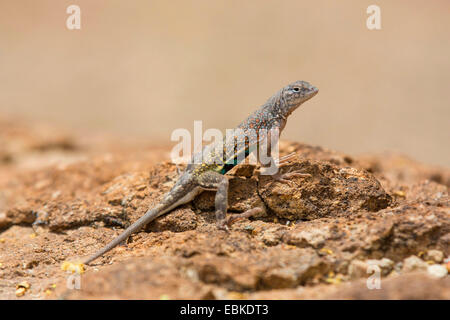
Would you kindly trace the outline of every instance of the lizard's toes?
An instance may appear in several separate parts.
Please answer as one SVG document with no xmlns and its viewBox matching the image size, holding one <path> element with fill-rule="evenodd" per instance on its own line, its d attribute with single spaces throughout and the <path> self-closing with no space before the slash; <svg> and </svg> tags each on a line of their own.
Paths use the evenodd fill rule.
<svg viewBox="0 0 450 320">
<path fill-rule="evenodd" d="M 312 177 L 312 175 L 307 173 L 295 172 L 288 172 L 290 173 L 280 174 L 276 174 L 272 176 L 275 181 L 287 184 L 292 184 L 292 181 L 289 179 L 292 179 L 294 177 L 301 177 L 305 178 L 308 177 Z"/>
<path fill-rule="evenodd" d="M 305 178 L 308 177 L 312 177 L 312 175 L 308 173 L 296 172 L 288 172 L 290 173 L 283 174 L 282 177 L 284 179 L 289 179 L 293 177 L 301 177 Z"/>
</svg>

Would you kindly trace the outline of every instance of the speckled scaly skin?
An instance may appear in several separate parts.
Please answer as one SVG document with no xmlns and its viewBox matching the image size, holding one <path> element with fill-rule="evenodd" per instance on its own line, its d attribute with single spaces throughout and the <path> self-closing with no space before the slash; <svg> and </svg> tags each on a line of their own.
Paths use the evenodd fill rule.
<svg viewBox="0 0 450 320">
<path fill-rule="evenodd" d="M 204 190 L 216 190 L 215 205 L 217 222 L 219 229 L 227 229 L 228 225 L 235 219 L 237 215 L 230 215 L 226 217 L 228 202 L 228 179 L 224 175 L 242 160 L 237 154 L 244 153 L 244 159 L 251 150 L 260 146 L 262 141 L 268 142 L 268 149 L 270 155 L 270 139 L 263 133 L 273 129 L 278 129 L 280 133 L 284 129 L 288 116 L 303 103 L 317 94 L 318 89 L 304 81 L 296 81 L 283 88 L 274 95 L 263 105 L 237 127 L 248 137 L 245 143 L 237 143 L 232 139 L 225 139 L 223 145 L 223 155 L 217 155 L 213 150 L 213 146 L 209 146 L 204 149 L 202 162 L 197 164 L 194 160 L 198 154 L 194 155 L 193 159 L 171 190 L 165 195 L 158 205 L 151 209 L 122 233 L 103 248 L 82 262 L 88 264 L 112 249 L 151 221 L 181 205 L 191 201 Z M 261 210 L 257 208 L 253 208 L 237 216 L 248 217 Z M 289 177 L 276 175 L 276 179 L 284 182 Z M 253 129 L 260 134 L 256 136 L 250 134 Z"/>
</svg>

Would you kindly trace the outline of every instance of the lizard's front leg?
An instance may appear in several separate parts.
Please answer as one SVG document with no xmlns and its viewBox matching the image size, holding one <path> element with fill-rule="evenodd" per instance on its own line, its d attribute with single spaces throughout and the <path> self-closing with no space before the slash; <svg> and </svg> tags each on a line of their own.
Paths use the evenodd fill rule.
<svg viewBox="0 0 450 320">
<path fill-rule="evenodd" d="M 290 160 L 295 156 L 295 153 L 291 153 L 276 160 L 274 160 L 276 165 L 277 165 L 278 169 L 277 173 L 272 176 L 274 180 L 284 183 L 290 183 L 290 179 L 294 177 L 301 177 L 305 178 L 307 177 L 311 177 L 311 174 L 302 172 L 301 170 L 297 170 L 281 174 L 279 169 L 288 165 Z"/>
<path fill-rule="evenodd" d="M 294 177 L 311 177 L 311 175 L 307 173 L 304 173 L 299 170 L 282 174 L 280 172 L 280 168 L 287 166 L 289 162 L 295 155 L 295 153 L 291 153 L 278 159 L 274 159 L 272 155 L 271 134 L 270 131 L 267 138 L 263 142 L 258 145 L 258 162 L 260 163 L 262 170 L 259 170 L 259 173 L 265 175 L 271 175 L 274 180 L 279 182 L 286 183 L 290 183 L 290 179 Z M 265 162 L 261 161 L 261 156 L 263 154 L 265 155 L 264 160 L 269 160 Z"/>
<path fill-rule="evenodd" d="M 273 179 L 278 182 L 287 183 L 291 183 L 290 179 L 294 177 L 303 177 L 301 178 L 311 177 L 311 174 L 302 172 L 301 170 L 297 170 L 285 173 L 280 173 L 280 168 L 281 168 L 288 165 L 288 161 L 292 158 L 292 154 L 291 154 L 276 160 L 272 158 L 271 157 L 270 163 L 277 166 L 277 170 L 275 174 L 270 174 Z M 262 169 L 265 170 L 269 166 L 262 164 L 261 165 Z M 260 169 L 260 174 L 264 174 L 264 170 L 262 173 Z"/>
<path fill-rule="evenodd" d="M 218 229 L 227 230 L 230 225 L 238 219 L 243 218 L 247 218 L 252 216 L 262 211 L 262 208 L 253 208 L 248 210 L 243 213 L 239 214 L 227 214 L 228 202 L 228 194 L 229 182 L 226 176 L 224 176 L 216 172 L 211 171 L 203 174 L 199 178 L 199 183 L 202 188 L 209 190 L 216 190 L 215 201 L 215 211 L 217 222 Z"/>
</svg>

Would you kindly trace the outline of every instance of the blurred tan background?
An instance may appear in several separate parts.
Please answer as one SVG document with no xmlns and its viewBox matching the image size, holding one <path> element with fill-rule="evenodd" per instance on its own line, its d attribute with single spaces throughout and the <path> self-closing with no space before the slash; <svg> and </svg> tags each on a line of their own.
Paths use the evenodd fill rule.
<svg viewBox="0 0 450 320">
<path fill-rule="evenodd" d="M 58 0 L 0 0 L 0 113 L 54 123 L 74 130 L 111 132 L 124 136 L 146 136 L 156 144 L 169 142 L 171 131 L 181 127 L 192 130 L 194 120 L 204 120 L 204 128 L 230 128 L 235 126 L 279 88 L 295 80 L 306 80 L 320 88 L 319 94 L 292 115 L 284 133 L 283 138 L 319 145 L 348 153 L 379 152 L 389 150 L 405 153 L 421 161 L 450 166 L 449 138 L 450 98 L 450 1 L 396 0 L 251 1 L 211 0 L 168 1 Z M 374 3 L 381 7 L 382 31 L 371 31 L 366 28 L 366 7 Z M 66 25 L 66 9 L 71 3 L 81 6 L 81 30 L 67 30 Z"/>
</svg>

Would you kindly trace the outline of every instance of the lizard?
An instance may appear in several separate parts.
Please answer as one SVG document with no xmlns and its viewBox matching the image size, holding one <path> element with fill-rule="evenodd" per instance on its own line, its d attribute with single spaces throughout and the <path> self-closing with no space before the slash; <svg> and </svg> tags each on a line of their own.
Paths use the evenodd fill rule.
<svg viewBox="0 0 450 320">
<path fill-rule="evenodd" d="M 261 208 L 253 208 L 239 214 L 227 215 L 228 197 L 228 178 L 224 175 L 228 172 L 242 160 L 236 155 L 244 153 L 241 158 L 245 159 L 253 149 L 261 147 L 261 142 L 266 141 L 269 158 L 271 148 L 269 134 L 251 138 L 246 137 L 245 143 L 237 145 L 235 140 L 224 140 L 219 148 L 223 148 L 223 154 L 215 152 L 216 143 L 211 147 L 205 147 L 202 151 L 203 158 L 201 162 L 196 161 L 198 154 L 194 155 L 192 159 L 169 192 L 164 195 L 162 199 L 157 205 L 150 209 L 140 218 L 104 247 L 85 259 L 82 263 L 87 265 L 103 255 L 124 241 L 130 236 L 158 217 L 171 211 L 177 207 L 190 202 L 198 195 L 205 190 L 216 190 L 215 201 L 215 212 L 218 229 L 227 230 L 233 221 L 239 218 L 247 218 L 261 211 Z M 259 132 L 275 129 L 281 133 L 285 126 L 289 115 L 303 103 L 310 99 L 318 93 L 318 89 L 314 86 L 305 81 L 296 81 L 284 87 L 267 100 L 264 104 L 238 126 L 239 132 L 246 134 L 253 129 Z M 277 171 L 273 176 L 277 181 L 286 182 L 293 176 L 303 174 L 294 172 L 282 175 Z M 260 163 L 263 167 L 268 165 Z M 218 159 L 219 155 L 224 159 Z"/>
</svg>

